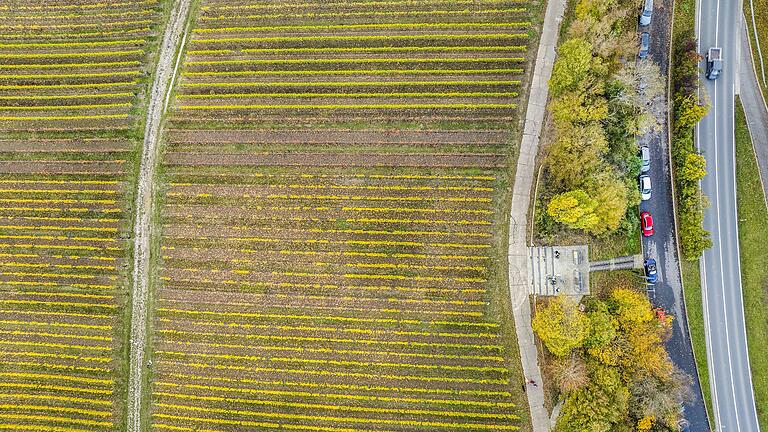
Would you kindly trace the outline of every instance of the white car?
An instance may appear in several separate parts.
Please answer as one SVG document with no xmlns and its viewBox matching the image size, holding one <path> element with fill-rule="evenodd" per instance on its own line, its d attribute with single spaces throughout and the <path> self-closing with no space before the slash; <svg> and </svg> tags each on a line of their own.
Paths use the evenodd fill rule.
<svg viewBox="0 0 768 432">
<path fill-rule="evenodd" d="M 646 175 L 641 175 L 639 179 L 641 194 L 641 199 L 644 201 L 651 199 L 651 193 L 652 189 L 650 176 Z"/>
<path fill-rule="evenodd" d="M 648 146 L 642 146 L 640 149 L 640 154 L 642 163 L 641 168 L 641 173 L 649 172 L 651 163 L 650 150 Z"/>
</svg>

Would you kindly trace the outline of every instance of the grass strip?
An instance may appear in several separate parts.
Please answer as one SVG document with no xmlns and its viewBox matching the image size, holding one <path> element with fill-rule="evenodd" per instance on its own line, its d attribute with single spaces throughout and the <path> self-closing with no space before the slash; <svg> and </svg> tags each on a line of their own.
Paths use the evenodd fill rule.
<svg viewBox="0 0 768 432">
<path fill-rule="evenodd" d="M 765 241 L 768 237 L 768 212 L 758 166 L 744 112 L 741 104 L 737 99 L 735 124 L 736 154 L 737 201 L 739 224 L 739 237 L 744 311 L 747 330 L 750 363 L 759 423 L 762 429 L 768 428 L 768 412 L 765 408 L 768 404 L 768 352 L 763 345 L 768 338 L 768 316 L 765 312 L 768 308 L 768 268 L 765 264 L 768 260 L 768 252 L 764 246 Z"/>
</svg>

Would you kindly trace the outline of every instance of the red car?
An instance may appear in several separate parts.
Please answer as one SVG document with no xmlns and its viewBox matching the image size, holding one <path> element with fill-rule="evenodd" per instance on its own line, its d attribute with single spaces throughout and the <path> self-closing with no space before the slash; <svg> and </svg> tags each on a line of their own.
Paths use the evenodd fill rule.
<svg viewBox="0 0 768 432">
<path fill-rule="evenodd" d="M 647 237 L 652 236 L 654 233 L 653 220 L 652 216 L 650 212 L 642 212 L 640 216 L 641 222 L 641 226 L 643 235 Z"/>
</svg>

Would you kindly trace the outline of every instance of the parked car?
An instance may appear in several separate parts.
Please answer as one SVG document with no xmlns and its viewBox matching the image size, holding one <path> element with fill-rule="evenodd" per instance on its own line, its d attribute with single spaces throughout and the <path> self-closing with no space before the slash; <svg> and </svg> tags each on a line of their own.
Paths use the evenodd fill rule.
<svg viewBox="0 0 768 432">
<path fill-rule="evenodd" d="M 644 174 L 639 177 L 641 196 L 641 200 L 645 201 L 650 199 L 652 190 L 651 179 L 649 175 Z"/>
<path fill-rule="evenodd" d="M 650 150 L 648 146 L 642 146 L 640 149 L 640 156 L 642 161 L 641 172 L 645 173 L 649 171 L 651 162 Z"/>
<path fill-rule="evenodd" d="M 640 15 L 639 22 L 640 26 L 646 26 L 650 25 L 652 17 L 653 9 L 653 0 L 645 0 L 643 8 Z"/>
<path fill-rule="evenodd" d="M 658 281 L 658 275 L 656 263 L 655 259 L 650 258 L 645 261 L 644 266 L 645 267 L 646 279 L 648 283 L 653 284 Z"/>
<path fill-rule="evenodd" d="M 640 47 L 638 56 L 640 59 L 644 59 L 648 57 L 650 46 L 650 34 L 647 32 L 642 32 L 640 38 Z"/>
<path fill-rule="evenodd" d="M 647 212 L 642 212 L 640 216 L 642 232 L 645 237 L 649 237 L 653 235 L 655 231 L 654 232 L 653 219 L 651 213 L 646 211 Z"/>
</svg>

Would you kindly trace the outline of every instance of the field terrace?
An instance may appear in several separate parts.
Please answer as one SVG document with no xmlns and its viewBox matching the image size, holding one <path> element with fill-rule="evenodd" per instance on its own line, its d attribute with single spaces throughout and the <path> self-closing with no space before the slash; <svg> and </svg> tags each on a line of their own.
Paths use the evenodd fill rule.
<svg viewBox="0 0 768 432">
<path fill-rule="evenodd" d="M 532 12 L 527 3 L 495 0 L 351 1 L 311 2 L 211 0 L 201 2 L 188 42 L 163 151 L 162 237 L 158 264 L 160 285 L 155 305 L 151 420 L 154 430 L 195 431 L 291 430 L 341 432 L 368 431 L 516 431 L 525 421 L 519 367 L 508 309 L 505 238 L 510 165 L 516 146 L 520 98 L 526 75 Z"/>
<path fill-rule="evenodd" d="M 114 431 L 122 421 L 124 400 L 125 324 L 127 245 L 134 162 L 138 148 L 131 131 L 137 127 L 148 54 L 163 9 L 158 1 L 131 0 L 107 2 L 46 0 L 42 1 L 5 1 L 0 4 L 0 430 L 29 431 Z"/>
</svg>

